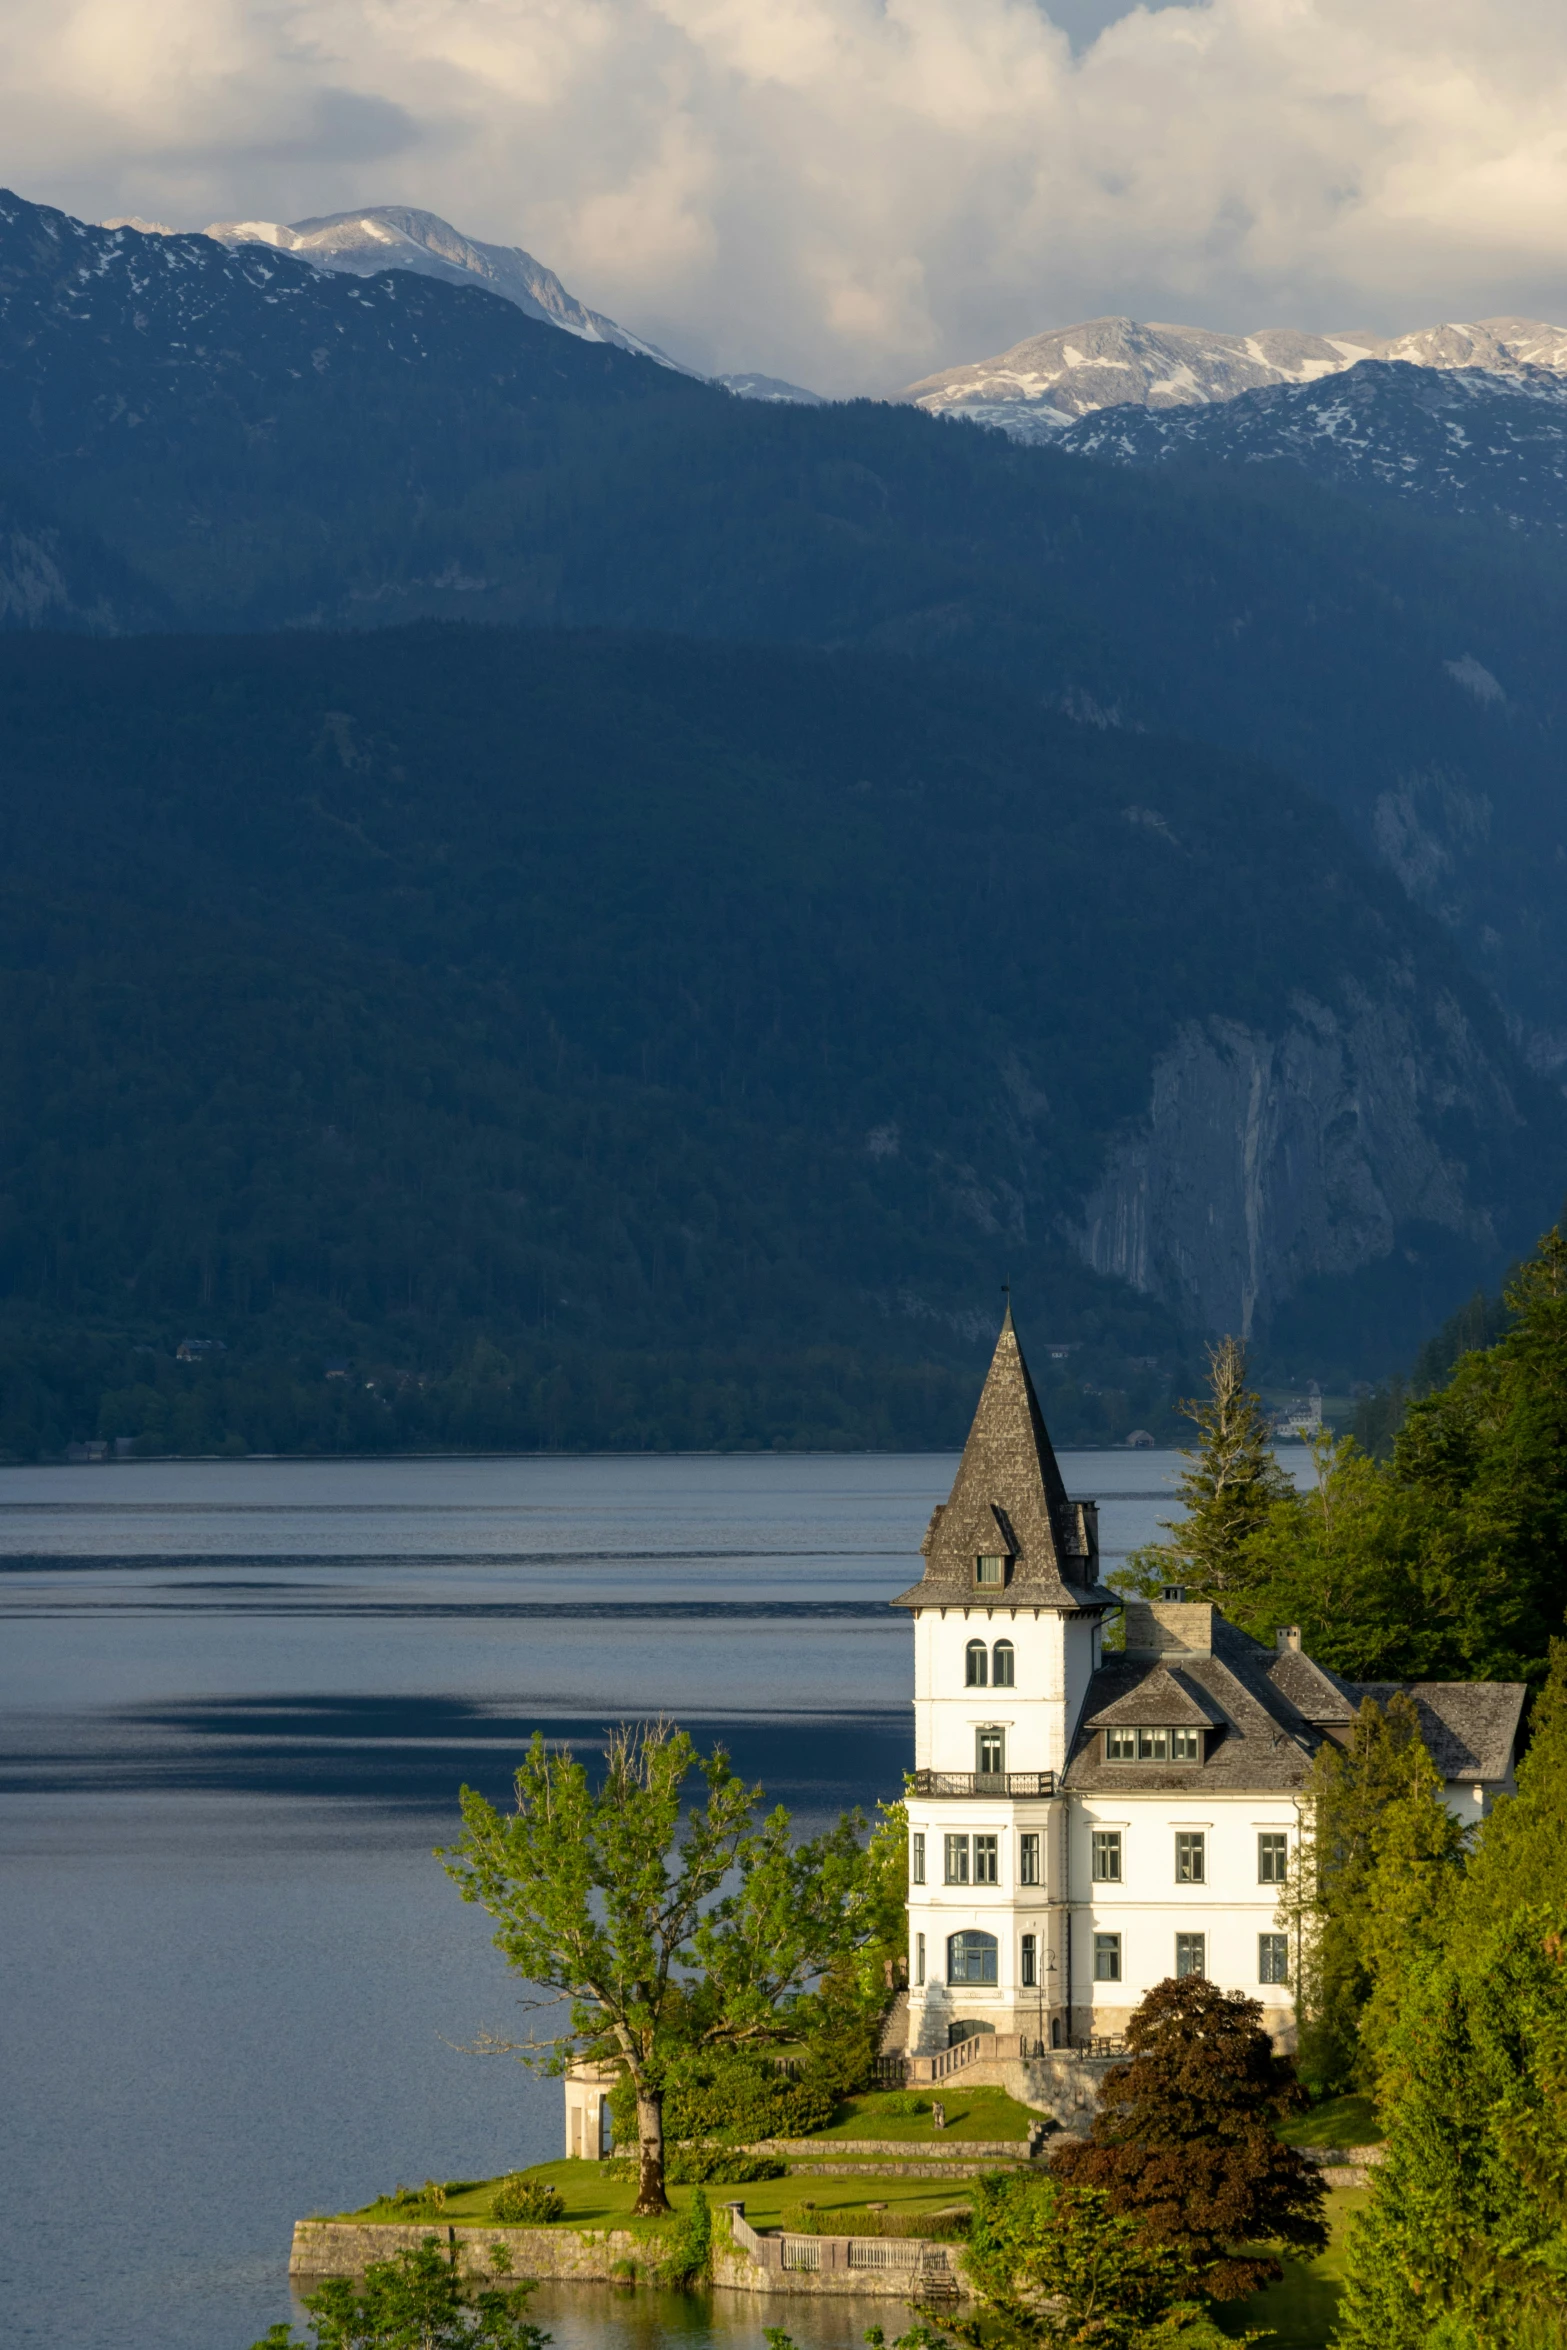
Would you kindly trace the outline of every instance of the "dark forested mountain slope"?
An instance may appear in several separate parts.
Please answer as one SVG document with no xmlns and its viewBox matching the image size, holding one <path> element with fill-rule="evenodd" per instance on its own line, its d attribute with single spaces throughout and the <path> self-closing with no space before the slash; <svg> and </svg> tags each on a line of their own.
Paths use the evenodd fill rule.
<svg viewBox="0 0 1567 2350">
<path fill-rule="evenodd" d="M 189 1442 L 936 1440 L 953 1436 L 1006 1272 L 1042 1336 L 1080 1342 L 1053 1403 L 1068 1435 L 1117 1434 L 1156 1415 L 1179 1350 L 1202 1328 L 1247 1322 L 1376 1368 L 1532 1232 L 1564 1164 L 1561 1104 L 1534 1084 L 1449 944 L 1307 794 L 1269 771 L 1164 739 L 1073 724 L 999 688 L 863 656 L 430 626 L 347 636 L 8 640 L 0 644 L 0 1281 L 14 1344 L 0 1435 L 14 1449 L 93 1432 Z M 176 1372 L 170 1350 L 183 1335 L 221 1338 L 229 1352 Z"/>
<path fill-rule="evenodd" d="M 1559 748 L 1567 725 L 1567 583 L 1542 549 L 1348 501 L 1286 468 L 1244 467 L 1202 473 L 1095 465 L 887 404 L 796 406 L 739 400 L 622 351 L 573 340 L 486 293 L 398 272 L 363 280 L 321 274 L 282 252 L 100 230 L 0 197 L 0 415 L 8 461 L 58 531 L 100 543 L 146 585 L 30 607 L 38 618 L 143 627 L 165 608 L 185 627 L 368 626 L 424 616 L 679 630 L 706 636 L 865 646 L 963 665 L 1105 723 L 1184 733 L 1262 757 L 1329 795 L 1494 984 L 1545 1066 L 1567 1055 L 1567 852 L 1562 839 Z"/>
<path fill-rule="evenodd" d="M 46 628 L 70 628 L 104 634 L 168 626 L 173 616 L 172 604 L 84 526 L 65 524 L 27 487 L 0 478 L 0 633 Z"/>
<path fill-rule="evenodd" d="M 1567 529 L 1567 376 L 1547 368 L 1522 368 L 1508 375 L 1370 361 L 1321 382 L 1260 388 L 1221 404 L 1165 410 L 1126 406 L 1102 409 L 1071 427 L 1056 444 L 1074 453 L 1136 466 L 1196 461 L 1222 465 L 1287 463 L 1343 492 L 1559 536 Z"/>
</svg>

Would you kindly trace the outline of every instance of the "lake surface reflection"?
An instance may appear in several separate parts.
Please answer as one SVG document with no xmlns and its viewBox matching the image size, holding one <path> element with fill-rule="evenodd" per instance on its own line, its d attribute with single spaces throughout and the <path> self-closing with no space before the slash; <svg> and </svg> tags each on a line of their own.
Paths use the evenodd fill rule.
<svg viewBox="0 0 1567 2350">
<path fill-rule="evenodd" d="M 608 1723 L 665 1712 L 731 1749 L 740 1768 L 812 1825 L 846 1805 L 894 1795 L 911 1756 L 909 1622 L 886 1605 L 918 1573 L 918 1540 L 956 1465 L 949 1456 L 722 1457 L 140 1465 L 0 1472 L 0 2156 L 8 2186 L 0 2234 L 5 2342 L 48 2350 L 243 2350 L 289 2308 L 285 2257 L 296 2215 L 353 2206 L 400 2180 L 485 2174 L 559 2153 L 560 2085 L 460 2052 L 482 2027 L 510 2028 L 516 2001 L 479 1911 L 463 1906 L 435 1859 L 464 1780 L 500 1799 L 531 1730 L 592 1748 Z M 544 2317 L 562 2350 L 629 2350 L 636 2340 L 760 2343 L 760 2316 L 727 2300 L 669 2303 L 586 2289 L 551 2294 Z M 1062 1456 L 1069 1491 L 1100 1498 L 1106 1550 L 1118 1553 L 1152 1536 L 1181 1465 L 1176 1455 Z M 814 2350 L 855 2344 L 867 2315 L 849 2302 L 791 2307 L 790 2329 Z"/>
</svg>

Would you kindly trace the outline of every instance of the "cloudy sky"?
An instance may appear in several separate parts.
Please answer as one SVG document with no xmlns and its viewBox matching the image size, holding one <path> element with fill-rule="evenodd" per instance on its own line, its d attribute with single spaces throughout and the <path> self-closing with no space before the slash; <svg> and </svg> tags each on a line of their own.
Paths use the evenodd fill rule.
<svg viewBox="0 0 1567 2350">
<path fill-rule="evenodd" d="M 1271 324 L 1399 330 L 1452 317 L 1567 314 L 1567 9 L 1560 0 L 1220 0 L 1126 11 L 1110 0 L 9 0 L 0 16 L 0 112 L 9 185 L 89 218 L 131 212 L 186 228 L 229 217 L 292 219 L 378 201 L 421 204 L 477 236 L 527 246 L 584 299 L 703 368 L 757 367 L 834 392 L 890 390 L 939 366 L 994 352 L 1038 329 L 1110 312 L 1230 328 Z"/>
</svg>

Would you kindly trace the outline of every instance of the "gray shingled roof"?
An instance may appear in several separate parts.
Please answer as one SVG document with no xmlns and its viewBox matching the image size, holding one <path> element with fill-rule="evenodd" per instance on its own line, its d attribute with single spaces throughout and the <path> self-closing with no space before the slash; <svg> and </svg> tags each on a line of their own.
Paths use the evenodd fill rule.
<svg viewBox="0 0 1567 2350">
<path fill-rule="evenodd" d="M 1098 1586 L 1097 1530 L 1093 1506 L 1074 1503 L 1068 1497 L 1008 1309 L 949 1499 L 935 1511 L 921 1549 L 927 1562 L 923 1579 L 892 1604 L 913 1608 L 970 1604 L 1112 1609 L 1120 1604 L 1115 1594 Z M 1011 1561 L 1005 1590 L 977 1586 L 975 1559 L 1000 1549 Z"/>
<path fill-rule="evenodd" d="M 1304 1719 L 1320 1726 L 1350 1724 L 1358 1708 L 1358 1695 L 1350 1686 L 1298 1649 L 1277 1652 L 1269 1668 L 1269 1680 Z"/>
<path fill-rule="evenodd" d="M 1082 1718 L 1064 1776 L 1064 1786 L 1074 1793 L 1224 1791 L 1293 1792 L 1302 1786 L 1321 1737 L 1271 1684 L 1267 1673 L 1273 1654 L 1215 1615 L 1212 1654 L 1182 1656 L 1177 1664 L 1146 1654 L 1124 1654 L 1107 1659 L 1090 1683 Z M 1212 1708 L 1209 1718 L 1221 1726 L 1208 1740 L 1208 1759 L 1203 1763 L 1161 1764 L 1105 1761 L 1103 1735 L 1091 1725 L 1146 1686 L 1177 1677 Z"/>
<path fill-rule="evenodd" d="M 1126 1692 L 1087 1718 L 1087 1727 L 1134 1726 L 1187 1726 L 1212 1727 L 1222 1724 L 1226 1718 L 1210 1698 L 1198 1693 L 1182 1674 L 1160 1663 Z"/>
<path fill-rule="evenodd" d="M 1403 1690 L 1413 1698 L 1418 1712 L 1423 1740 L 1446 1781 L 1504 1781 L 1511 1767 L 1526 1694 L 1524 1683 L 1370 1683 L 1354 1685 L 1357 1695 L 1385 1706 L 1391 1696 Z"/>
<path fill-rule="evenodd" d="M 1425 1744 L 1446 1781 L 1503 1781 L 1510 1769 L 1526 1691 L 1521 1683 L 1347 1683 L 1299 1652 L 1269 1650 L 1213 1612 L 1210 1653 L 1135 1652 L 1109 1656 L 1090 1683 L 1063 1783 L 1072 1793 L 1199 1792 L 1202 1788 L 1286 1792 L 1300 1788 L 1324 1736 L 1340 1737 L 1367 1697 L 1382 1705 L 1403 1688 L 1415 1699 Z M 1209 1739 L 1205 1763 L 1155 1764 L 1105 1761 L 1102 1729 L 1113 1723 L 1152 1725 L 1188 1719 L 1170 1711 L 1172 1685 L 1186 1688 L 1223 1728 Z M 1171 1606 L 1169 1623 L 1187 1623 L 1198 1611 Z"/>
</svg>

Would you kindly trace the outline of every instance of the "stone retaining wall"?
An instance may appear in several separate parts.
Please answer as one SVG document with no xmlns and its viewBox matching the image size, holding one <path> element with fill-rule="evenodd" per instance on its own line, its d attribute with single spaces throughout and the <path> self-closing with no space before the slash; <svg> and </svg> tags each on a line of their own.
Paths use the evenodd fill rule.
<svg viewBox="0 0 1567 2350">
<path fill-rule="evenodd" d="M 658 2257 L 658 2249 L 628 2229 L 578 2230 L 565 2225 L 532 2228 L 497 2224 L 369 2223 L 353 2221 L 303 2220 L 295 2224 L 290 2262 L 290 2276 L 362 2275 L 369 2264 L 434 2238 L 467 2275 L 490 2277 L 500 2274 L 490 2258 L 491 2247 L 504 2245 L 514 2277 L 556 2280 L 612 2281 L 620 2272 L 615 2265 L 630 2260 L 644 2267 Z"/>
<path fill-rule="evenodd" d="M 983 2141 L 956 2138 L 932 2141 L 923 2139 L 887 2140 L 819 2137 L 805 2140 L 773 2139 L 755 2142 L 745 2147 L 747 2152 L 785 2157 L 814 2157 L 830 2153 L 884 2156 L 894 2160 L 953 2159 L 989 2160 L 998 2158 L 1025 2160 L 1028 2156 L 1027 2140 Z"/>
<path fill-rule="evenodd" d="M 961 2074 L 961 2088 L 988 2085 L 1002 2088 L 1018 2103 L 1050 2114 L 1062 2128 L 1086 2132 L 1098 2109 L 1099 2087 L 1107 2073 L 1126 2060 L 1122 2057 L 1095 2056 L 1076 2050 L 1052 2050 L 1038 2056 L 976 2059 Z"/>
<path fill-rule="evenodd" d="M 332 2276 L 362 2276 L 369 2265 L 434 2238 L 467 2276 L 476 2278 L 619 2284 L 650 2281 L 667 2247 L 626 2230 L 579 2230 L 562 2223 L 548 2228 L 305 2220 L 295 2223 L 289 2275 L 306 2283 Z M 725 2244 L 714 2234 L 713 2281 L 716 2286 L 761 2295 L 851 2295 L 907 2302 L 911 2280 L 907 2273 L 889 2270 L 825 2268 L 820 2272 L 778 2269 L 755 2259 L 737 2244 Z M 490 2253 L 502 2244 L 510 2258 L 510 2270 L 496 2270 Z"/>
<path fill-rule="evenodd" d="M 814 2177 L 861 2178 L 871 2181 L 881 2178 L 972 2179 L 995 2169 L 995 2162 L 944 2160 L 933 2162 L 884 2162 L 874 2165 L 864 2162 L 790 2162 L 790 2177 Z M 1008 2157 L 1013 2167 L 1022 2167 L 1026 2159 L 1013 2153 Z"/>
</svg>

